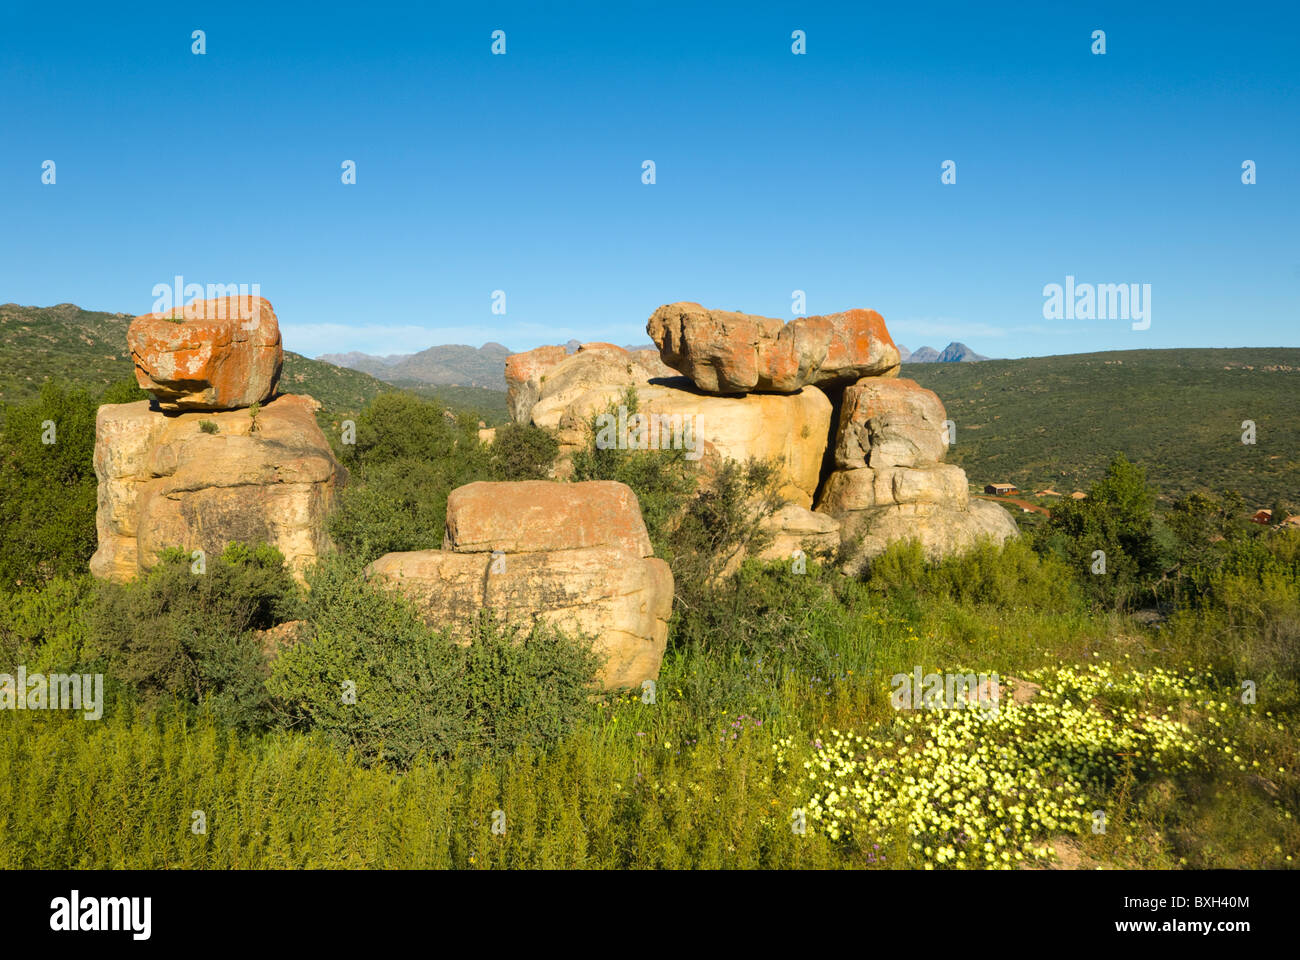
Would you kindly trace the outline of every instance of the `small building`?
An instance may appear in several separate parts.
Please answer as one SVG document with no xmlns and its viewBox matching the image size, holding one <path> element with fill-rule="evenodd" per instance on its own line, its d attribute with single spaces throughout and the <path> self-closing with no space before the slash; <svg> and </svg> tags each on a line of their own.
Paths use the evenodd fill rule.
<svg viewBox="0 0 1300 960">
<path fill-rule="evenodd" d="M 1035 492 L 1034 496 L 1041 497 L 1060 497 L 1061 494 L 1049 488 Z"/>
<path fill-rule="evenodd" d="M 1250 518 L 1252 522 L 1259 524 L 1266 525 L 1271 522 L 1272 514 L 1272 509 L 1260 509 Z"/>
<path fill-rule="evenodd" d="M 985 494 L 1000 496 L 1007 496 L 1019 493 L 1018 489 L 1014 484 L 1006 483 L 992 483 L 985 486 L 984 490 Z"/>
</svg>

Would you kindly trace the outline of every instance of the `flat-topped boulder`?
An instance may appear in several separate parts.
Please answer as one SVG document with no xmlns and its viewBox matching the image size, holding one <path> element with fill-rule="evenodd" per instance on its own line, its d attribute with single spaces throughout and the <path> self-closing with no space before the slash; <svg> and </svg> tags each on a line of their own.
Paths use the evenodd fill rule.
<svg viewBox="0 0 1300 960">
<path fill-rule="evenodd" d="M 507 482 L 478 481 L 455 489 L 448 496 L 443 549 L 463 553 L 500 551 L 508 553 L 578 549 L 602 546 L 615 546 L 637 557 L 649 557 L 653 552 L 637 499 L 628 485 L 612 481 L 565 483 L 540 480 Z"/>
<path fill-rule="evenodd" d="M 690 378 L 702 391 L 719 394 L 762 392 L 792 393 L 809 384 L 834 389 L 854 382 L 865 376 L 896 376 L 901 358 L 879 312 L 856 309 L 830 315 L 799 318 L 790 322 L 737 312 L 709 310 L 695 302 L 680 302 L 659 307 L 650 318 L 646 328 L 666 364 Z"/>
<path fill-rule="evenodd" d="M 388 583 L 412 601 L 428 624 L 468 641 L 481 611 L 490 611 L 499 621 L 527 628 L 543 623 L 590 642 L 603 661 L 598 680 L 605 689 L 632 687 L 657 677 L 665 647 L 674 591 L 673 576 L 666 562 L 653 556 L 636 496 L 628 486 L 613 482 L 562 483 L 546 481 L 476 482 L 451 491 L 443 549 L 389 553 L 367 567 L 367 576 Z"/>
<path fill-rule="evenodd" d="M 153 395 L 161 408 L 172 410 L 232 410 L 264 402 L 273 396 L 283 366 L 283 351 L 278 321 L 269 301 L 259 297 L 237 296 L 198 301 L 171 311 L 139 316 L 129 325 L 127 336 L 138 384 Z"/>
<path fill-rule="evenodd" d="M 262 406 L 255 419 L 249 410 L 166 413 L 151 408 L 150 401 L 100 406 L 97 416 L 94 464 L 98 480 L 98 548 L 90 562 L 91 573 L 104 579 L 129 580 L 155 565 L 164 549 L 203 550 L 210 558 L 219 555 L 230 542 L 270 543 L 282 551 L 291 570 L 300 578 L 306 567 L 330 547 L 325 521 L 347 472 L 336 461 L 315 419 L 316 401 L 306 395 L 280 395 Z"/>
</svg>

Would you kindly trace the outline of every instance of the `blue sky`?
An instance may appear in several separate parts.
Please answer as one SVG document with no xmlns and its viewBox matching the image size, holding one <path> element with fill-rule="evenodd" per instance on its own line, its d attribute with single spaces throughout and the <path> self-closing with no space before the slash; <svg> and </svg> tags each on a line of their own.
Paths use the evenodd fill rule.
<svg viewBox="0 0 1300 960">
<path fill-rule="evenodd" d="M 640 344 L 650 312 L 676 299 L 790 319 L 792 290 L 805 290 L 809 314 L 863 306 L 880 310 L 897 340 L 913 348 L 959 340 L 993 357 L 1174 346 L 1300 346 L 1300 14 L 1294 4 L 574 4 L 222 4 L 4 5 L 0 20 L 0 301 L 146 313 L 158 282 L 258 283 L 280 318 L 287 348 L 310 355 L 336 351 L 409 352 L 439 343 L 499 341 L 517 350 L 572 338 Z M 1151 327 L 1140 332 L 1123 320 L 1044 320 L 1044 284 L 1076 282 L 1151 284 Z M 506 31 L 506 55 L 491 55 L 491 32 Z M 341 184 L 342 161 L 356 161 L 357 184 Z M 791 54 L 793 30 L 806 31 L 807 54 Z M 206 55 L 191 53 L 193 29 L 206 31 Z M 1106 55 L 1091 54 L 1093 30 L 1106 31 Z M 506 291 L 506 315 L 491 313 L 492 291 Z M 42 161 L 56 161 L 56 184 L 41 184 Z M 1241 184 L 1242 161 L 1255 161 L 1257 184 Z M 941 184 L 943 161 L 956 162 L 957 183 Z M 655 161 L 656 184 L 641 183 L 643 160 Z"/>
</svg>

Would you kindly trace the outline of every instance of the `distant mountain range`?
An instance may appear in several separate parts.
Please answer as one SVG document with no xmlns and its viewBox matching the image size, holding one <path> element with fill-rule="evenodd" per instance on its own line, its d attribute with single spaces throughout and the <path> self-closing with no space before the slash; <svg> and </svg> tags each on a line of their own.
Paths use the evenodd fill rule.
<svg viewBox="0 0 1300 960">
<path fill-rule="evenodd" d="M 499 343 L 489 342 L 478 348 L 459 344 L 435 346 L 414 354 L 378 356 L 357 352 L 320 355 L 317 360 L 366 373 L 378 379 L 393 383 L 411 382 L 443 386 L 472 386 L 504 391 L 504 361 L 513 351 Z"/>
<path fill-rule="evenodd" d="M 903 363 L 929 363 L 972 362 L 989 360 L 988 357 L 976 353 L 964 343 L 953 341 L 941 352 L 929 346 L 924 346 L 914 351 L 910 351 L 901 344 L 897 344 Z"/>
<path fill-rule="evenodd" d="M 354 351 L 341 354 L 323 354 L 317 360 L 365 373 L 383 381 L 401 386 L 420 384 L 439 386 L 470 386 L 502 391 L 506 389 L 504 377 L 504 361 L 513 351 L 499 343 L 489 342 L 478 348 L 464 345 L 447 345 L 435 346 L 413 354 L 378 356 Z M 577 350 L 582 342 L 571 338 L 565 345 L 571 354 Z M 655 348 L 652 343 L 624 347 L 630 351 Z"/>
<path fill-rule="evenodd" d="M 504 361 L 513 351 L 500 343 L 490 342 L 478 348 L 465 345 L 439 345 L 416 353 L 380 356 L 357 352 L 319 355 L 319 361 L 365 373 L 380 380 L 402 387 L 423 385 L 475 387 L 504 391 Z M 962 342 L 952 342 L 940 352 L 926 345 L 913 352 L 898 344 L 903 363 L 946 363 L 983 361 L 990 358 L 976 353 Z M 653 344 L 626 345 L 627 350 L 655 349 Z M 581 342 L 575 339 L 565 344 L 570 353 L 576 351 Z"/>
</svg>

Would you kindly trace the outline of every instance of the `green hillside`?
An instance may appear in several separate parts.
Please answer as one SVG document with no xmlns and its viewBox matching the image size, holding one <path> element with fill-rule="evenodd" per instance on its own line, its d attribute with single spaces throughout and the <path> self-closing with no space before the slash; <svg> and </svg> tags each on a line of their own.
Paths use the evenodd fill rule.
<svg viewBox="0 0 1300 960">
<path fill-rule="evenodd" d="M 1112 453 L 1121 452 L 1144 467 L 1165 500 L 1199 489 L 1214 491 L 1237 489 L 1251 505 L 1268 506 L 1277 498 L 1300 504 L 1300 348 L 1239 348 L 1124 351 L 956 364 L 905 364 L 901 374 L 938 393 L 957 428 L 957 442 L 947 459 L 964 467 L 972 484 L 1009 481 L 1030 492 L 1047 486 L 1062 493 L 1085 488 L 1101 476 Z M 1256 422 L 1257 444 L 1242 444 L 1242 421 Z"/>
<path fill-rule="evenodd" d="M 109 384 L 131 375 L 132 368 L 126 342 L 126 333 L 131 315 L 87 311 L 67 303 L 48 308 L 26 307 L 9 303 L 0 305 L 0 403 L 9 403 L 38 395 L 42 381 L 52 379 L 74 383 L 96 394 Z"/>
<path fill-rule="evenodd" d="M 33 398 L 47 379 L 70 382 L 96 395 L 111 383 L 133 376 L 126 340 L 126 330 L 133 316 L 83 310 L 69 303 L 47 308 L 0 304 L 0 404 Z M 359 409 L 378 393 L 395 388 L 366 374 L 320 362 L 286 351 L 280 387 L 283 392 L 307 393 L 322 403 L 326 410 L 345 411 Z"/>
<path fill-rule="evenodd" d="M 70 303 L 49 307 L 27 307 L 10 303 L 0 305 L 0 405 L 36 397 L 44 380 L 56 380 L 74 384 L 97 396 L 107 385 L 133 376 L 126 340 L 126 332 L 133 315 L 86 311 Z M 469 411 L 493 426 L 506 420 L 505 392 L 477 387 L 432 386 L 412 380 L 391 384 L 362 372 L 311 359 L 287 350 L 279 387 L 282 392 L 307 393 L 323 404 L 322 413 L 356 412 L 379 393 L 404 388 L 455 409 Z"/>
<path fill-rule="evenodd" d="M 1270 506 L 1276 498 L 1300 505 L 1300 348 L 1238 348 L 1129 351 L 965 363 L 904 364 L 902 374 L 937 392 L 957 426 L 957 442 L 948 459 L 964 468 L 973 484 L 1010 481 L 1029 493 L 1047 486 L 1064 493 L 1086 488 L 1101 475 L 1115 451 L 1144 466 L 1165 500 L 1196 490 L 1238 490 L 1252 506 Z M 45 379 L 70 381 L 94 393 L 132 374 L 125 336 L 131 315 L 86 311 L 70 304 L 41 308 L 0 305 L 0 404 L 34 397 Z M 310 394 L 324 404 L 323 414 L 357 411 L 379 392 L 402 388 L 497 425 L 506 419 L 504 392 L 476 387 L 431 386 L 410 379 L 388 384 L 367 374 L 287 352 L 280 389 Z M 1243 420 L 1256 422 L 1257 444 L 1241 443 Z"/>
</svg>

